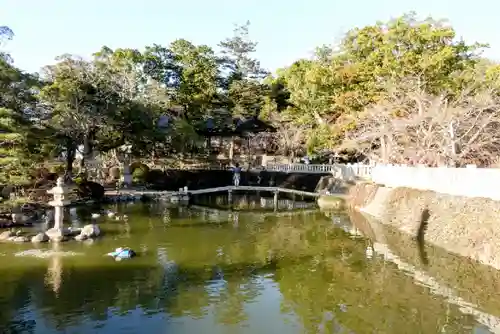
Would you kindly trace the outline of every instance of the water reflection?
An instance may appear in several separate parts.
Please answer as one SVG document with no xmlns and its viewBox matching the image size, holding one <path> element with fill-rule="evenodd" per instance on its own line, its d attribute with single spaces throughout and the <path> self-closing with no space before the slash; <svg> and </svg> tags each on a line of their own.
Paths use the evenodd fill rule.
<svg viewBox="0 0 500 334">
<path fill-rule="evenodd" d="M 423 237 L 429 215 L 428 211 L 424 210 L 421 221 L 418 236 L 411 246 L 416 248 L 421 262 L 422 268 L 406 262 L 399 256 L 393 252 L 388 244 L 393 244 L 394 240 L 392 242 L 387 240 L 387 236 L 396 234 L 400 237 L 399 241 L 405 243 L 408 247 L 407 241 L 411 240 L 408 236 L 401 234 L 370 219 L 364 219 L 367 217 L 360 217 L 359 213 L 351 212 L 351 220 L 355 223 L 361 223 L 366 228 L 370 229 L 372 233 L 376 231 L 372 237 L 374 241 L 372 253 L 381 255 L 386 261 L 396 264 L 398 269 L 406 273 L 415 279 L 418 283 L 429 288 L 432 293 L 445 297 L 448 303 L 459 306 L 459 310 L 464 314 L 472 314 L 478 323 L 474 325 L 472 333 L 500 333 L 500 317 L 484 312 L 479 305 L 475 304 L 460 297 L 460 292 L 452 287 L 448 287 L 445 282 L 441 279 L 430 276 L 430 274 L 423 270 L 428 268 L 429 261 L 427 251 L 431 247 L 425 244 Z M 449 306 L 446 313 L 446 322 L 441 329 L 442 333 L 449 332 L 450 326 L 448 316 L 450 311 Z M 453 273 L 453 266 L 457 264 L 449 261 L 448 266 L 448 270 Z M 470 264 L 471 260 L 460 258 L 462 265 L 468 263 Z M 473 266 L 477 269 L 482 269 L 483 265 L 478 263 Z M 476 288 L 479 293 L 483 288 L 478 284 Z M 439 259 L 442 261 L 446 261 L 449 255 Z M 495 312 L 500 315 L 498 307 Z M 436 247 L 431 249 L 439 251 Z"/>
<path fill-rule="evenodd" d="M 122 206 L 115 208 L 129 215 L 129 222 L 121 222 L 104 218 L 100 222 L 106 237 L 90 246 L 74 243 L 41 246 L 43 250 L 52 250 L 52 256 L 46 259 L 30 258 L 17 259 L 9 256 L 9 252 L 18 252 L 23 245 L 5 246 L 6 256 L 0 258 L 0 324 L 3 329 L 23 328 L 38 333 L 128 333 L 311 333 L 469 333 L 475 328 L 492 328 L 495 317 L 469 304 L 457 292 L 453 295 L 428 274 L 403 260 L 380 239 L 391 237 L 366 221 L 357 221 L 346 213 L 324 214 L 316 211 L 274 214 L 270 213 L 232 212 L 193 207 L 180 210 L 161 203 L 149 205 Z M 128 246 L 140 252 L 140 256 L 130 261 L 115 262 L 102 255 L 119 246 Z M 62 251 L 84 252 L 85 256 L 62 256 Z M 82 222 L 89 218 L 79 212 Z"/>
<path fill-rule="evenodd" d="M 195 196 L 193 200 L 195 204 L 223 209 L 244 210 L 274 210 L 274 199 L 272 195 L 268 197 L 264 196 L 266 193 L 258 194 L 239 194 L 237 193 L 232 195 L 231 200 L 230 201 L 228 196 L 215 196 L 201 195 Z M 307 200 L 300 198 L 293 199 L 285 198 L 279 198 L 277 204 L 277 211 L 289 210 L 308 209 L 315 208 L 316 204 L 314 200 Z"/>
<path fill-rule="evenodd" d="M 52 249 L 52 255 L 50 258 L 47 273 L 45 279 L 46 285 L 51 286 L 54 293 L 58 296 L 62 281 L 62 276 L 63 268 L 61 252 L 61 243 L 51 243 Z"/>
</svg>

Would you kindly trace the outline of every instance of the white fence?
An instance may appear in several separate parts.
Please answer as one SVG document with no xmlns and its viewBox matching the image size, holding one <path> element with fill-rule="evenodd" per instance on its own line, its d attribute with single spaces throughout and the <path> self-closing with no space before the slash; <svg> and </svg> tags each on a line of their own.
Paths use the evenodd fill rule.
<svg viewBox="0 0 500 334">
<path fill-rule="evenodd" d="M 393 166 L 389 165 L 376 165 L 372 171 L 372 181 L 379 184 L 383 184 L 389 187 L 406 187 L 423 190 L 429 190 L 441 193 L 459 196 L 474 197 L 482 197 L 496 200 L 500 200 L 500 169 L 492 168 L 475 168 L 421 167 Z"/>
<path fill-rule="evenodd" d="M 356 178 L 370 179 L 371 177 L 372 166 L 363 164 L 334 164 L 330 165 L 322 164 L 323 165 L 315 164 L 279 164 L 269 163 L 264 167 L 268 171 L 272 171 L 292 173 L 300 173 L 319 174 L 330 173 L 334 175 L 348 180 L 352 180 Z"/>
<path fill-rule="evenodd" d="M 262 170 L 279 172 L 292 173 L 319 174 L 332 174 L 337 177 L 341 177 L 348 180 L 353 180 L 357 178 L 367 179 L 371 179 L 371 173 L 373 166 L 364 164 L 286 164 L 278 164 L 269 162 L 264 166 L 251 168 L 252 171 L 257 171 Z M 224 170 L 229 170 L 228 166 L 201 164 L 197 164 L 195 165 L 183 166 L 183 169 Z M 150 165 L 149 168 L 155 168 L 164 170 L 167 166 Z"/>
<path fill-rule="evenodd" d="M 389 187 L 405 187 L 423 190 L 429 190 L 441 193 L 459 196 L 489 198 L 500 201 L 500 169 L 490 168 L 459 168 L 415 166 L 417 167 L 386 165 L 344 164 L 285 164 L 267 163 L 263 168 L 268 171 L 273 171 L 290 173 L 331 174 L 344 180 L 369 179 L 376 183 L 385 185 Z M 200 169 L 225 169 L 228 167 L 210 167 L 204 166 Z"/>
</svg>

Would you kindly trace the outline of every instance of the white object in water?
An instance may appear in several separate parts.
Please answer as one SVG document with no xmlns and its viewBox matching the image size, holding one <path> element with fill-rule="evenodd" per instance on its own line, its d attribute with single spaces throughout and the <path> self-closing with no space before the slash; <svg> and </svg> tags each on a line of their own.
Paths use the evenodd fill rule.
<svg viewBox="0 0 500 334">
<path fill-rule="evenodd" d="M 110 219 L 111 218 L 115 216 L 115 213 L 111 211 L 108 210 L 107 215 Z"/>
<path fill-rule="evenodd" d="M 91 216 L 91 218 L 96 219 L 100 217 L 100 214 L 94 213 L 92 213 Z"/>
<path fill-rule="evenodd" d="M 116 247 L 115 251 L 107 253 L 108 256 L 113 256 L 123 251 L 123 248 L 121 247 L 117 248 Z"/>
</svg>

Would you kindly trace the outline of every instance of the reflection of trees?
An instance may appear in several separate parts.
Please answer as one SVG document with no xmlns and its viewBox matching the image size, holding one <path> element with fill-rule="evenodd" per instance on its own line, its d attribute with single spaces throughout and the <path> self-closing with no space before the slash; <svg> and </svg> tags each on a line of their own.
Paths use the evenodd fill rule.
<svg viewBox="0 0 500 334">
<path fill-rule="evenodd" d="M 206 206 L 222 209 L 247 210 L 274 211 L 273 193 L 268 193 L 264 192 L 260 194 L 252 193 L 245 194 L 244 192 L 233 194 L 231 202 L 229 200 L 227 195 L 209 196 L 205 195 L 195 196 L 194 200 L 196 204 Z M 303 209 L 316 207 L 315 201 L 309 201 L 309 202 L 283 198 L 278 199 L 278 210 L 284 210 Z"/>
<path fill-rule="evenodd" d="M 0 333 L 30 333 L 29 329 L 32 327 L 32 323 L 24 318 L 20 313 L 19 310 L 23 309 L 29 305 L 31 296 L 30 290 L 26 288 L 27 284 L 32 278 L 31 272 L 22 270 L 9 270 L 8 275 L 0 275 Z"/>
<path fill-rule="evenodd" d="M 353 240 L 342 230 L 334 227 L 332 220 L 319 213 L 281 217 L 267 215 L 256 224 L 254 215 L 240 214 L 238 228 L 221 224 L 202 224 L 204 216 L 170 209 L 168 228 L 163 234 L 164 222 L 159 215 L 151 228 L 147 222 L 156 214 L 164 211 L 158 203 L 153 206 L 140 205 L 125 208 L 130 217 L 131 232 L 138 244 L 147 244 L 150 250 L 162 240 L 164 249 L 152 252 L 155 257 L 145 257 L 119 263 L 104 260 L 96 266 L 76 266 L 63 258 L 60 281 L 56 295 L 52 285 L 45 284 L 43 278 L 47 271 L 47 266 L 0 274 L 0 322 L 5 325 L 11 319 L 18 320 L 19 311 L 32 303 L 54 327 L 62 329 L 69 324 L 77 324 L 82 321 L 104 320 L 111 316 L 118 316 L 139 308 L 151 315 L 165 313 L 173 317 L 188 316 L 198 319 L 213 311 L 217 322 L 227 325 L 243 324 L 249 316 L 246 305 L 259 297 L 265 287 L 259 277 L 265 274 L 273 274 L 283 296 L 282 313 L 297 313 L 307 333 L 317 333 L 319 327 L 324 327 L 324 333 L 333 333 L 332 327 L 348 329 L 358 333 L 397 333 L 414 330 L 426 333 L 435 333 L 448 321 L 447 330 L 454 333 L 464 332 L 460 325 L 472 323 L 472 319 L 459 313 L 455 306 L 451 307 L 437 297 L 430 297 L 425 288 L 415 285 L 412 279 L 399 272 L 392 265 L 375 258 L 366 260 L 364 239 Z"/>
<path fill-rule="evenodd" d="M 474 323 L 473 319 L 460 313 L 456 307 L 451 307 L 441 299 L 429 296 L 426 288 L 415 285 L 412 279 L 397 271 L 393 266 L 376 259 L 369 263 L 365 258 L 364 248 L 356 241 L 348 237 L 342 230 L 333 228 L 329 221 L 318 222 L 314 224 L 297 225 L 290 222 L 277 223 L 271 232 L 264 235 L 259 245 L 265 250 L 272 249 L 276 255 L 287 260 L 291 265 L 281 266 L 276 275 L 287 306 L 292 308 L 300 317 L 308 333 L 316 333 L 321 325 L 325 326 L 326 333 L 332 333 L 336 323 L 355 332 L 364 333 L 380 332 L 387 333 L 400 333 L 402 329 L 414 330 L 418 328 L 422 333 L 437 333 L 446 320 L 442 318 L 450 307 L 447 329 L 454 333 L 467 332 L 463 327 L 463 322 Z M 328 312 L 333 312 L 333 317 L 327 321 L 324 316 Z M 346 305 L 346 310 L 342 310 L 341 305 Z M 301 256 L 301 260 L 293 261 Z"/>
<path fill-rule="evenodd" d="M 87 319 L 95 321 L 106 320 L 110 315 L 110 310 L 115 315 L 122 315 L 137 308 L 141 308 L 151 314 L 167 312 L 173 316 L 187 315 L 198 318 L 205 314 L 205 308 L 210 305 L 214 306 L 217 317 L 221 323 L 234 323 L 245 318 L 243 305 L 258 296 L 260 287 L 252 277 L 262 271 L 269 272 L 269 268 L 263 267 L 258 268 L 252 264 L 221 265 L 219 270 L 224 272 L 223 286 L 218 295 L 207 289 L 207 284 L 217 285 L 219 279 L 214 279 L 213 268 L 199 267 L 177 268 L 169 273 L 161 267 L 136 266 L 131 263 L 124 266 L 106 266 L 102 268 L 63 268 L 62 282 L 56 294 L 53 290 L 53 286 L 44 284 L 43 278 L 46 273 L 46 268 L 41 268 L 17 277 L 20 290 L 10 285 L 8 290 L 1 290 L 0 319 L 2 325 L 7 325 L 11 319 L 15 319 L 16 311 L 27 307 L 31 302 L 55 328 L 61 329 L 70 324 L 75 325 Z"/>
<path fill-rule="evenodd" d="M 370 229 L 377 232 L 372 234 L 374 241 L 384 244 L 404 262 L 415 267 L 415 270 L 427 273 L 437 284 L 452 288 L 457 297 L 462 298 L 468 303 L 479 305 L 482 310 L 496 316 L 500 316 L 500 300 L 491 297 L 498 292 L 500 281 L 500 271 L 488 266 L 476 262 L 470 259 L 446 252 L 444 249 L 427 244 L 422 245 L 410 235 L 403 233 L 392 227 L 373 220 L 352 212 L 349 217 L 357 226 L 367 225 L 364 230 Z"/>
</svg>

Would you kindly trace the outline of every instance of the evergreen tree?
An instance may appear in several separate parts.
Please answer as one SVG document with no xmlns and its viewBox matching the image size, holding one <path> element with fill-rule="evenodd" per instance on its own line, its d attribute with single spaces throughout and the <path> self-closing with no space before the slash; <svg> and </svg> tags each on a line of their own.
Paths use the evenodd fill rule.
<svg viewBox="0 0 500 334">
<path fill-rule="evenodd" d="M 225 81 L 225 87 L 227 90 L 228 109 L 232 111 L 233 116 L 240 116 L 245 117 L 258 116 L 265 102 L 265 98 L 268 94 L 268 86 L 263 84 L 262 81 L 269 73 L 261 68 L 259 61 L 252 57 L 256 49 L 257 43 L 251 40 L 249 36 L 249 30 L 250 22 L 246 22 L 246 24 L 235 27 L 233 36 L 222 41 L 219 45 L 222 50 L 222 63 L 227 73 L 227 77 Z"/>
<path fill-rule="evenodd" d="M 0 184 L 19 185 L 28 183 L 30 171 L 35 162 L 33 159 L 37 152 L 36 148 L 39 143 L 34 134 L 34 129 L 32 120 L 33 112 L 35 109 L 35 99 L 33 87 L 36 80 L 34 77 L 23 73 L 11 64 L 11 60 L 8 54 L 2 53 L 0 56 Z M 12 31 L 6 27 L 0 27 L 0 37 L 10 39 L 12 36 Z"/>
</svg>

